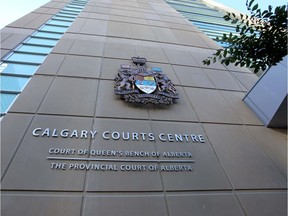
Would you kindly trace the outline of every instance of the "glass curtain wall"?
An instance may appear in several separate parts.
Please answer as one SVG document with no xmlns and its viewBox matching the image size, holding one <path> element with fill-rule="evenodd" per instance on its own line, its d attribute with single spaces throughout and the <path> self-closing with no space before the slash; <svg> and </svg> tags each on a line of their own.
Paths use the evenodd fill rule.
<svg viewBox="0 0 288 216">
<path fill-rule="evenodd" d="M 216 9 L 211 8 L 204 3 L 198 0 L 165 0 L 169 5 L 175 9 L 196 26 L 200 29 L 207 35 L 214 40 L 218 37 L 221 37 L 224 33 L 229 34 L 231 33 L 236 34 L 235 28 L 236 26 L 224 20 L 223 17 L 225 13 L 217 11 Z M 222 46 L 225 46 L 225 44 L 218 44 Z"/>
<path fill-rule="evenodd" d="M 46 57 L 57 43 L 86 5 L 88 0 L 73 0 L 68 4 L 54 16 L 43 25 L 39 29 L 26 39 L 12 51 L 1 60 L 0 65 L 0 74 L 1 90 L 0 94 L 1 100 L 1 116 L 5 115 L 17 97 L 22 91 L 38 68 L 42 64 Z"/>
</svg>

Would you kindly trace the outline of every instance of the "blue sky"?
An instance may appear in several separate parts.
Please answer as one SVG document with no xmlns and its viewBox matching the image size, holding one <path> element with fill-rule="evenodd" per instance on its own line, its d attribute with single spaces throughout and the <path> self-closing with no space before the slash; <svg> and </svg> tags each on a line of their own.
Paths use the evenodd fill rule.
<svg viewBox="0 0 288 216">
<path fill-rule="evenodd" d="M 0 29 L 28 13 L 36 9 L 42 5 L 50 1 L 51 0 L 0 0 L 1 2 L 0 24 Z M 214 0 L 216 1 L 223 4 L 240 11 L 244 13 L 246 8 L 245 4 L 246 0 Z M 261 9 L 266 9 L 270 3 L 273 7 L 280 5 L 282 5 L 287 4 L 287 0 L 255 0 L 259 5 Z"/>
<path fill-rule="evenodd" d="M 50 1 L 51 0 L 0 0 L 1 5 L 0 22 L 0 29 L 1 29 L 5 26 L 18 19 L 30 12 L 38 8 L 44 4 Z"/>
<path fill-rule="evenodd" d="M 230 7 L 239 11 L 243 13 L 247 12 L 246 7 L 246 0 L 213 0 L 215 1 Z M 259 4 L 260 9 L 264 10 L 268 8 L 269 5 L 273 6 L 273 10 L 276 6 L 284 5 L 287 4 L 287 0 L 255 0 L 254 3 L 254 4 L 257 3 Z"/>
</svg>

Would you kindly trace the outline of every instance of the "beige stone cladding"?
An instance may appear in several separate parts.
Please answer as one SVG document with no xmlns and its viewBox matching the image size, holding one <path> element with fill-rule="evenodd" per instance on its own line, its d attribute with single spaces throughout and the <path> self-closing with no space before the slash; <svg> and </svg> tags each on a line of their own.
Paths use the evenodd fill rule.
<svg viewBox="0 0 288 216">
<path fill-rule="evenodd" d="M 247 69 L 217 64 L 205 66 L 201 62 L 219 46 L 162 0 L 89 0 L 87 5 L 47 57 L 1 122 L 2 214 L 6 216 L 25 215 L 60 216 L 186 216 L 190 215 L 207 216 L 245 216 L 286 216 L 287 145 L 286 130 L 266 128 L 241 100 L 258 78 Z M 164 107 L 139 107 L 121 100 L 113 91 L 113 83 L 121 64 L 132 64 L 132 56 L 146 57 L 148 67 L 160 67 L 175 85 L 180 98 L 175 104 Z M 2 29 L 2 55 L 6 54 L 70 1 L 54 0 Z"/>
</svg>

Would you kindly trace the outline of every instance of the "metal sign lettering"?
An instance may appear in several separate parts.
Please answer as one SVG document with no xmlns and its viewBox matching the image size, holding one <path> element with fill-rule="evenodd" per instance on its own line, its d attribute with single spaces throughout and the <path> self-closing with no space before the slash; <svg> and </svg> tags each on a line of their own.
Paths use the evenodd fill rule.
<svg viewBox="0 0 288 216">
<path fill-rule="evenodd" d="M 122 64 L 116 77 L 114 80 L 114 93 L 121 96 L 125 101 L 140 104 L 173 104 L 179 97 L 174 86 L 171 81 L 166 75 L 162 73 L 162 69 L 157 67 L 148 68 L 145 66 L 146 58 L 132 57 L 133 65 Z"/>
</svg>

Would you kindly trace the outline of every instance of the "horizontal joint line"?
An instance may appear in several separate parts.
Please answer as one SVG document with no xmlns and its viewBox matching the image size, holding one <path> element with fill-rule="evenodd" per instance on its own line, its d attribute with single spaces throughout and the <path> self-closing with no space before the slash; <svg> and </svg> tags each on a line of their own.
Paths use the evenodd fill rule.
<svg viewBox="0 0 288 216">
<path fill-rule="evenodd" d="M 141 160 L 119 159 L 108 159 L 90 158 L 78 158 L 54 157 L 47 157 L 48 160 L 63 160 L 80 161 L 95 161 L 112 162 L 140 162 L 157 163 L 193 163 L 196 161 L 192 160 Z"/>
</svg>

